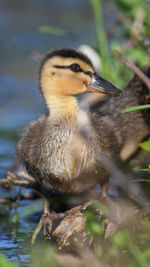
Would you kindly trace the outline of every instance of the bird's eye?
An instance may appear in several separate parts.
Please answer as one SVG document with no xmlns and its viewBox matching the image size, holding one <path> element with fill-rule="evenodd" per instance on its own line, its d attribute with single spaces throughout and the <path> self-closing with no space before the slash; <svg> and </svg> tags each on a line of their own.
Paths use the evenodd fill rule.
<svg viewBox="0 0 150 267">
<path fill-rule="evenodd" d="M 83 70 L 79 67 L 81 66 L 77 64 L 75 62 L 73 65 L 72 63 L 69 67 L 71 71 L 76 72 L 81 72 Z"/>
</svg>

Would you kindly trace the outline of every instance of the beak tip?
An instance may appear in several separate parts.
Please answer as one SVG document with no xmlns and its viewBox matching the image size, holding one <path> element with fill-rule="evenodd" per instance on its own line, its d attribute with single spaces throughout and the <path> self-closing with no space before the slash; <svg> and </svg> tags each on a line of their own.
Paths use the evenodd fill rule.
<svg viewBox="0 0 150 267">
<path fill-rule="evenodd" d="M 117 96 L 121 96 L 122 92 L 119 88 L 117 93 L 116 91 L 116 94 L 113 95 Z"/>
<path fill-rule="evenodd" d="M 103 78 L 99 75 L 96 73 L 94 74 L 93 75 L 92 80 L 88 86 L 88 88 L 90 92 L 94 92 L 106 94 L 113 96 L 120 96 L 122 93 L 122 91 L 111 83 Z"/>
</svg>

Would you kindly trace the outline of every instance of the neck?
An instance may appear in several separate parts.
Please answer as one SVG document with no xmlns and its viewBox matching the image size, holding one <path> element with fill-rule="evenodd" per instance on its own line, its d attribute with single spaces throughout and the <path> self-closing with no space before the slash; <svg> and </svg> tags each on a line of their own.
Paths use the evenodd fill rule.
<svg viewBox="0 0 150 267">
<path fill-rule="evenodd" d="M 77 116 L 77 114 L 79 110 L 79 107 L 76 98 L 72 96 L 63 97 L 63 96 L 60 97 L 51 95 L 46 101 L 46 103 L 50 111 L 50 116 L 56 118 L 66 117 L 71 116 Z"/>
</svg>

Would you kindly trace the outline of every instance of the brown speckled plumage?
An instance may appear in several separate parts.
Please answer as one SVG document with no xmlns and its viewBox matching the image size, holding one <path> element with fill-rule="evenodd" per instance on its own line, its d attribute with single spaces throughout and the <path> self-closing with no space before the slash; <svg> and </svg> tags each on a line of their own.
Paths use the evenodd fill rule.
<svg viewBox="0 0 150 267">
<path fill-rule="evenodd" d="M 114 131 L 118 141 L 120 140 L 121 148 L 122 146 L 121 154 L 121 158 L 124 160 L 128 159 L 128 157 L 134 153 L 139 145 L 140 142 L 145 138 L 150 135 L 150 109 L 145 109 L 137 111 L 122 114 L 121 111 L 126 108 L 140 106 L 138 105 L 150 104 L 150 91 L 142 81 L 135 75 L 134 76 L 129 83 L 125 88 L 120 96 L 116 98 L 110 97 L 101 103 L 99 103 L 92 108 L 95 111 L 107 122 Z M 150 66 L 147 66 L 142 69 L 145 74 L 150 78 Z"/>
<path fill-rule="evenodd" d="M 90 119 L 91 123 L 88 127 L 89 132 L 88 139 L 84 139 L 81 133 L 82 129 L 76 117 L 71 117 L 64 119 L 53 120 L 48 116 L 42 116 L 36 122 L 32 122 L 18 144 L 17 149 L 17 153 L 20 159 L 22 159 L 31 175 L 43 182 L 48 184 L 51 188 L 61 192 L 74 194 L 82 192 L 92 188 L 98 183 L 103 183 L 107 177 L 106 171 L 98 163 L 96 156 L 96 150 L 97 146 L 101 146 L 110 155 L 119 148 L 112 133 L 108 128 L 100 117 L 93 114 Z"/>
</svg>

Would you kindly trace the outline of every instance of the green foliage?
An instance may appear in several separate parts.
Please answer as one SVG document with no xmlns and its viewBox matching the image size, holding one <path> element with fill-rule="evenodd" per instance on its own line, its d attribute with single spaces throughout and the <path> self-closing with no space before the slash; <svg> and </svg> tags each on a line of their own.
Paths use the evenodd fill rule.
<svg viewBox="0 0 150 267">
<path fill-rule="evenodd" d="M 86 229 L 89 231 L 93 241 L 93 247 L 92 247 L 94 254 L 102 265 L 105 264 L 109 264 L 113 263 L 113 266 L 139 266 L 144 267 L 149 266 L 150 254 L 150 241 L 149 237 L 150 231 L 150 222 L 149 218 L 140 219 L 140 217 L 138 218 L 138 222 L 135 221 L 132 226 L 132 223 L 119 229 L 114 233 L 108 239 L 104 239 L 103 219 L 105 219 L 106 213 L 105 215 L 104 209 L 100 217 L 97 217 L 97 213 L 91 211 L 86 212 Z M 103 209 L 101 204 L 98 209 Z M 99 204 L 97 202 L 97 207 Z"/>
<path fill-rule="evenodd" d="M 87 212 L 86 215 L 86 227 L 91 234 L 94 235 L 98 236 L 102 236 L 104 232 L 100 224 L 100 222 L 96 216 L 96 215 L 91 212 Z"/>
<path fill-rule="evenodd" d="M 18 267 L 18 265 L 9 261 L 1 254 L 0 255 L 0 267 Z"/>
<path fill-rule="evenodd" d="M 147 172 L 150 173 L 150 166 L 149 164 L 147 168 L 139 169 L 136 170 Z"/>
<path fill-rule="evenodd" d="M 139 145 L 145 150 L 150 152 L 150 141 L 146 141 L 142 143 Z"/>
<path fill-rule="evenodd" d="M 54 246 L 50 245 L 47 243 L 43 244 L 45 245 L 40 246 L 40 248 L 35 248 L 33 252 L 32 253 L 32 266 L 35 267 L 50 267 L 50 266 L 54 267 L 58 267 L 61 265 L 59 264 L 58 264 L 56 259 L 55 256 L 56 248 L 55 250 Z M 39 252 L 40 250 L 40 254 Z"/>
<path fill-rule="evenodd" d="M 149 63 L 149 60 L 145 48 L 141 39 L 143 34 L 149 34 L 150 22 L 150 6 L 148 1 L 138 0 L 132 0 L 134 1 L 126 0 L 118 0 L 114 1 L 115 7 L 117 7 L 120 14 L 123 18 L 123 22 L 121 26 L 114 25 L 112 28 L 113 29 L 111 33 L 113 36 L 117 36 L 121 27 L 121 35 L 122 35 L 121 39 L 111 40 L 108 41 L 107 34 L 104 26 L 103 13 L 102 0 L 88 0 L 90 1 L 93 12 L 95 24 L 97 39 L 97 43 L 90 45 L 95 48 L 100 58 L 102 67 L 101 72 L 104 77 L 108 79 L 119 87 L 123 87 L 127 81 L 131 78 L 132 74 L 130 70 L 123 66 L 120 62 L 116 60 L 112 50 L 117 49 L 132 60 L 140 67 Z M 139 12 L 142 12 L 144 19 L 141 32 L 134 43 L 134 44 L 131 43 L 132 35 L 132 27 L 134 22 L 135 22 Z M 65 37 L 71 34 L 63 29 L 47 25 L 39 26 L 39 31 L 42 33 L 56 35 Z"/>
<path fill-rule="evenodd" d="M 134 20 L 134 16 L 135 17 L 137 12 L 140 6 L 141 7 L 143 3 L 143 0 L 131 0 L 133 1 L 129 0 L 116 0 L 115 2 L 120 10 L 124 13 L 126 14 L 126 16 L 132 20 Z"/>
<path fill-rule="evenodd" d="M 144 65 L 149 64 L 149 61 L 146 49 L 145 48 L 144 43 L 142 40 L 144 35 L 148 40 L 149 36 L 150 20 L 149 14 L 150 10 L 150 6 L 149 1 L 137 0 L 129 1 L 131 0 L 116 0 L 115 3 L 122 14 L 126 23 L 124 23 L 124 28 L 125 44 L 128 40 L 130 44 L 131 45 L 127 45 L 124 49 L 124 54 L 128 56 L 140 67 Z M 140 20 L 139 17 L 143 17 L 143 22 L 141 25 L 141 29 L 140 33 L 136 36 L 133 44 L 132 45 L 133 32 L 132 34 L 133 28 L 133 26 L 135 22 Z"/>
<path fill-rule="evenodd" d="M 113 51 L 115 49 L 117 49 L 132 60 L 136 64 L 140 67 L 149 63 L 148 55 L 142 40 L 144 34 L 149 34 L 150 23 L 150 19 L 149 15 L 150 11 L 150 5 L 148 1 L 138 0 L 132 0 L 134 1 L 126 0 L 120 0 L 114 1 L 115 6 L 117 6 L 121 16 L 122 16 L 123 20 L 122 26 L 119 25 L 119 28 L 115 23 L 111 34 L 115 37 L 121 26 L 122 31 L 122 35 L 121 39 L 111 40 L 108 46 L 108 44 L 106 31 L 104 27 L 103 16 L 102 17 L 103 12 L 101 0 L 90 0 L 93 10 L 98 43 L 96 45 L 96 50 L 99 54 L 102 62 L 102 74 L 111 81 L 118 86 L 122 88 L 131 77 L 132 73 L 130 71 L 114 58 Z M 133 35 L 132 37 L 133 24 L 136 20 L 140 12 L 144 19 L 141 31 L 134 41 L 132 41 Z"/>
<path fill-rule="evenodd" d="M 119 230 L 112 236 L 111 240 L 112 244 L 116 247 L 120 249 L 125 247 L 127 244 L 127 240 L 125 231 L 121 230 Z"/>
<path fill-rule="evenodd" d="M 144 48 L 145 47 L 139 46 L 141 45 L 137 45 L 128 50 L 127 55 L 128 56 L 135 61 L 138 66 L 141 67 L 145 65 L 148 65 L 149 64 L 149 60 L 146 52 Z"/>
</svg>

